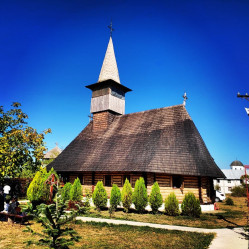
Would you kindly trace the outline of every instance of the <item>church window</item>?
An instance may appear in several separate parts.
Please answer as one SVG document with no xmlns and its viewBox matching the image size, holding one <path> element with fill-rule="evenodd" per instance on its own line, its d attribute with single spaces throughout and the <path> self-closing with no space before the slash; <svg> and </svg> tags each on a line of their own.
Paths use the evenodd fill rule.
<svg viewBox="0 0 249 249">
<path fill-rule="evenodd" d="M 173 176 L 172 178 L 173 188 L 181 188 L 183 182 L 183 178 L 180 176 Z"/>
<path fill-rule="evenodd" d="M 105 175 L 105 186 L 111 187 L 111 175 Z"/>
</svg>

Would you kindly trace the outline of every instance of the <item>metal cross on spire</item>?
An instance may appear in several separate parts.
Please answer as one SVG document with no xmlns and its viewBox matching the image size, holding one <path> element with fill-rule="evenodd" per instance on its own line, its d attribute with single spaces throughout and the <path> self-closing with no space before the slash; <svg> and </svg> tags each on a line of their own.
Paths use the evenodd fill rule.
<svg viewBox="0 0 249 249">
<path fill-rule="evenodd" d="M 112 20 L 110 24 L 108 27 L 110 30 L 110 37 L 112 37 L 112 33 L 114 30 L 112 27 Z"/>
<path fill-rule="evenodd" d="M 186 106 L 186 101 L 188 98 L 186 92 L 185 92 L 183 96 L 184 101 L 183 99 L 183 105 Z"/>
</svg>

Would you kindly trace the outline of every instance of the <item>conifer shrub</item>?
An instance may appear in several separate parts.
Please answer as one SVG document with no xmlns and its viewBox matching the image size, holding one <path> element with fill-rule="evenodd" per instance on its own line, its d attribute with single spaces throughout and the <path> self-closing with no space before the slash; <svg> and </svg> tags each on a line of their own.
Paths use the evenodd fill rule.
<svg viewBox="0 0 249 249">
<path fill-rule="evenodd" d="M 82 200 L 83 196 L 82 186 L 78 177 L 77 180 L 76 178 L 70 190 L 70 200 L 72 201 L 76 201 L 78 202 Z"/>
<path fill-rule="evenodd" d="M 98 182 L 95 188 L 92 196 L 93 202 L 97 209 L 100 210 L 105 208 L 107 204 L 107 194 L 102 181 L 98 181 Z"/>
<path fill-rule="evenodd" d="M 113 184 L 111 192 L 110 201 L 110 206 L 115 210 L 116 210 L 118 205 L 120 205 L 121 199 L 121 194 L 120 190 L 116 184 Z"/>
<path fill-rule="evenodd" d="M 200 217 L 201 211 L 200 202 L 195 196 L 193 193 L 187 193 L 184 198 L 181 207 L 183 216 L 184 215 L 186 215 L 192 217 Z"/>
<path fill-rule="evenodd" d="M 132 200 L 135 206 L 136 210 L 140 213 L 144 212 L 146 207 L 148 203 L 148 198 L 147 191 L 143 177 L 141 177 L 136 181 L 134 191 L 132 195 Z"/>
<path fill-rule="evenodd" d="M 234 204 L 233 200 L 229 197 L 227 197 L 225 201 L 225 204 L 228 205 L 234 205 Z"/>
<path fill-rule="evenodd" d="M 70 193 L 72 186 L 73 185 L 69 182 L 67 182 L 64 186 L 61 191 L 61 198 L 63 201 L 67 201 L 70 200 Z"/>
<path fill-rule="evenodd" d="M 49 186 L 44 182 L 47 180 L 48 174 L 46 168 L 41 168 L 35 175 L 27 190 L 27 197 L 29 201 L 33 204 L 34 208 L 39 204 L 43 202 L 47 202 L 49 198 Z"/>
<path fill-rule="evenodd" d="M 165 213 L 168 215 L 172 216 L 176 216 L 180 214 L 179 207 L 179 203 L 174 192 L 170 193 L 168 197 L 165 200 Z"/>
<path fill-rule="evenodd" d="M 130 183 L 128 179 L 126 179 L 123 187 L 121 196 L 122 204 L 124 208 L 125 212 L 128 212 L 130 207 L 132 203 L 132 188 Z"/>
<path fill-rule="evenodd" d="M 163 201 L 162 195 L 161 195 L 159 186 L 157 182 L 155 182 L 152 187 L 152 189 L 149 200 L 151 208 L 153 213 L 156 213 L 157 212 L 159 207 L 162 205 Z"/>
</svg>

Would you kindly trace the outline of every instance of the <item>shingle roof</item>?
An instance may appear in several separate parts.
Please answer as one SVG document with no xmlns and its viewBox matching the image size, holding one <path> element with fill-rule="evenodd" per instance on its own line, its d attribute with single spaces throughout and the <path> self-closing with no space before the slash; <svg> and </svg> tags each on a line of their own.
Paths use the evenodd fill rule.
<svg viewBox="0 0 249 249">
<path fill-rule="evenodd" d="M 75 138 L 49 166 L 58 171 L 113 171 L 142 172 L 156 172 L 160 173 L 220 177 L 225 177 L 209 153 L 199 133 L 189 115 L 183 105 L 176 106 L 117 116 L 106 131 L 98 132 L 92 132 L 92 122 Z"/>
<path fill-rule="evenodd" d="M 48 159 L 57 157 L 62 151 L 57 145 L 55 147 L 49 151 L 44 155 L 44 159 Z"/>
</svg>

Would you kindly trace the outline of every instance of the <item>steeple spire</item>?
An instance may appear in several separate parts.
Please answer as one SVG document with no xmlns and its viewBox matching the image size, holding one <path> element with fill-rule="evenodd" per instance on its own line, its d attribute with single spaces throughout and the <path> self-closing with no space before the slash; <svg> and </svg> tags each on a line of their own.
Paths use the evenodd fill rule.
<svg viewBox="0 0 249 249">
<path fill-rule="evenodd" d="M 110 38 L 106 52 L 105 56 L 100 73 L 99 77 L 98 82 L 101 82 L 106 80 L 111 79 L 119 83 L 120 83 L 120 81 L 117 64 L 115 56 L 113 44 L 112 39 L 112 32 L 113 30 L 112 25 L 112 21 L 111 23 L 108 27 L 110 28 Z"/>
</svg>

